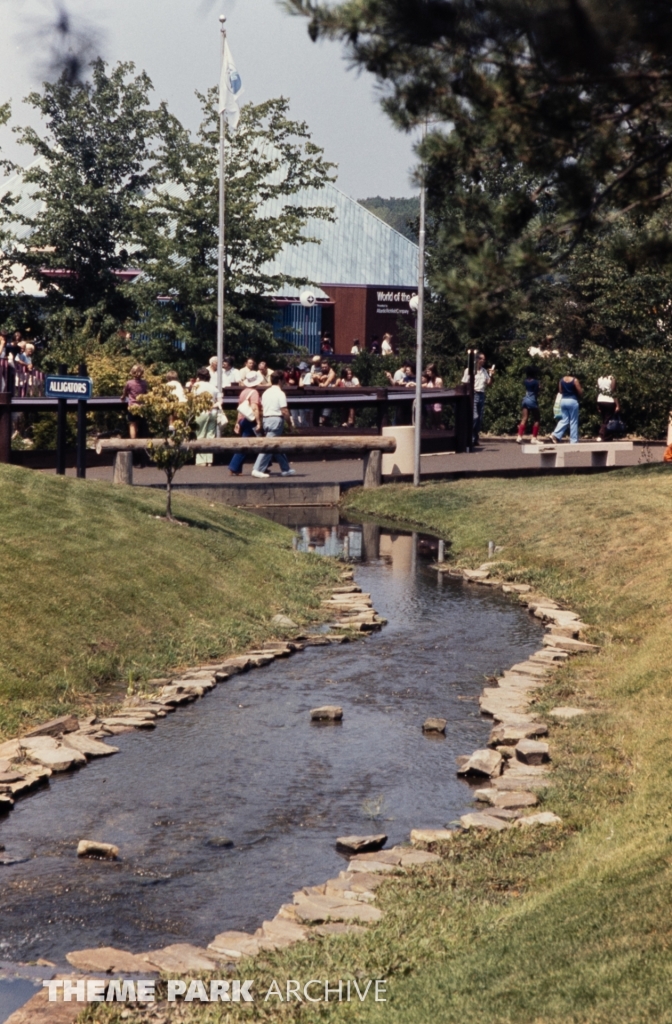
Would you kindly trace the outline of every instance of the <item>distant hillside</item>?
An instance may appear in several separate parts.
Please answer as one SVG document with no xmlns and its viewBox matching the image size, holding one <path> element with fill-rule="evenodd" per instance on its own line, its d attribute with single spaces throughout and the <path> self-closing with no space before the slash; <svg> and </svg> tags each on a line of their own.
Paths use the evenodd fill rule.
<svg viewBox="0 0 672 1024">
<path fill-rule="evenodd" d="M 383 198 L 378 196 L 359 200 L 359 203 L 406 237 L 417 244 L 417 221 L 419 214 L 419 197 L 405 198 Z"/>
</svg>

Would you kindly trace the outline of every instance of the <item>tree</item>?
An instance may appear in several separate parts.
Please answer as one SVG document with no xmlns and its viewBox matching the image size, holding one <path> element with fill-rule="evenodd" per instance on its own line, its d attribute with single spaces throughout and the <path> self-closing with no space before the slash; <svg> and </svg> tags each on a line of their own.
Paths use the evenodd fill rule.
<svg viewBox="0 0 672 1024">
<path fill-rule="evenodd" d="M 294 10 L 309 17 L 312 38 L 322 35 L 343 39 L 354 62 L 374 73 L 385 89 L 385 108 L 402 128 L 429 119 L 433 126 L 420 154 L 433 170 L 481 211 L 480 220 L 495 230 L 474 231 L 468 213 L 442 225 L 445 243 L 462 258 L 459 276 L 446 270 L 442 290 L 450 292 L 469 332 L 477 336 L 487 324 L 503 323 L 513 305 L 544 277 L 563 264 L 579 241 L 632 213 L 649 216 L 671 195 L 672 25 L 666 5 L 657 0 L 594 0 L 589 4 L 568 0 L 454 0 L 350 0 L 332 7 L 307 0 L 289 0 Z M 642 260 L 672 249 L 670 237 L 646 236 L 642 227 L 638 251 Z M 519 184 L 500 193 L 478 194 L 483 176 L 492 178 L 498 166 L 502 173 Z"/>
<path fill-rule="evenodd" d="M 83 81 L 65 71 L 55 83 L 46 82 L 41 93 L 32 93 L 27 99 L 46 120 L 46 132 L 24 127 L 20 140 L 31 147 L 39 160 L 25 172 L 26 183 L 36 186 L 35 197 L 43 203 L 38 213 L 18 219 L 30 242 L 22 244 L 17 240 L 4 261 L 21 264 L 46 293 L 48 334 L 55 340 L 71 337 L 74 332 L 104 340 L 137 311 L 132 292 L 118 275 L 131 263 L 141 266 L 145 256 L 139 245 L 145 213 L 145 194 L 155 180 L 165 149 L 171 149 L 179 128 L 162 103 L 156 110 L 150 107 L 151 82 L 145 73 L 134 75 L 133 63 L 120 63 L 108 73 L 106 64 L 98 58 L 91 65 L 91 81 Z"/>
<path fill-rule="evenodd" d="M 286 284 L 301 285 L 309 282 L 267 268 L 284 246 L 314 243 L 306 228 L 312 218 L 332 219 L 331 210 L 323 205 L 300 206 L 291 200 L 304 188 L 320 189 L 330 179 L 331 164 L 323 160 L 322 151 L 311 142 L 307 124 L 290 120 L 288 100 L 279 97 L 258 105 L 244 105 L 236 132 L 226 131 L 226 178 L 225 323 L 227 351 L 236 356 L 273 348 L 273 307 L 268 295 Z M 212 353 L 215 336 L 217 291 L 218 201 L 218 125 L 217 90 L 199 96 L 204 116 L 196 140 L 183 134 L 165 161 L 163 183 L 154 187 L 144 241 L 149 260 L 137 293 L 143 295 L 147 318 L 142 328 L 165 347 L 177 341 L 202 363 Z M 159 306 L 154 301 L 157 294 L 163 298 Z"/>
<path fill-rule="evenodd" d="M 210 410 L 212 403 L 212 397 L 206 393 L 197 394 L 187 393 L 184 401 L 179 401 L 174 391 L 164 384 L 159 384 L 146 394 L 138 397 L 137 404 L 142 407 L 142 414 L 148 422 L 151 432 L 159 438 L 148 442 L 147 451 L 150 458 L 166 475 L 166 518 L 172 522 L 177 522 L 172 513 L 172 482 L 176 473 L 191 459 L 192 451 L 184 446 L 185 442 L 193 437 L 195 421 L 199 415 Z"/>
</svg>

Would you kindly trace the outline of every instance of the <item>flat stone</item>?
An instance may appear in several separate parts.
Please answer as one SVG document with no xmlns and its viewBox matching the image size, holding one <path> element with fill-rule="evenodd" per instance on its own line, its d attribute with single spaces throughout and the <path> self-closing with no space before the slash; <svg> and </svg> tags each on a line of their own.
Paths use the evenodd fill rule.
<svg viewBox="0 0 672 1024">
<path fill-rule="evenodd" d="M 578 639 L 581 631 L 587 628 L 586 624 L 580 621 L 578 621 L 569 625 L 560 625 L 554 624 L 547 627 L 550 635 L 573 638 Z"/>
<path fill-rule="evenodd" d="M 331 879 L 326 882 L 323 895 L 336 899 L 360 898 L 364 896 L 372 898 L 374 891 L 384 880 L 383 876 L 365 872 L 349 872 L 342 872 L 337 879 Z"/>
<path fill-rule="evenodd" d="M 388 873 L 393 872 L 398 868 L 398 864 L 392 864 L 382 861 L 366 861 L 360 858 L 354 858 L 349 863 L 348 870 L 352 872 Z"/>
<path fill-rule="evenodd" d="M 380 850 L 377 852 L 364 852 L 357 854 L 357 860 L 364 862 L 380 862 L 395 865 L 399 864 L 402 856 L 406 853 L 411 851 L 405 848 L 394 848 L 387 850 Z"/>
<path fill-rule="evenodd" d="M 343 711 L 342 707 L 334 705 L 327 705 L 316 708 L 310 710 L 310 717 L 312 721 L 341 721 L 343 717 Z"/>
<path fill-rule="evenodd" d="M 119 715 L 114 717 L 103 719 L 101 724 L 107 729 L 121 726 L 130 729 L 151 729 L 155 728 L 155 722 L 154 718 L 143 718 Z"/>
<path fill-rule="evenodd" d="M 463 775 L 481 775 L 490 777 L 494 777 L 501 774 L 502 766 L 502 756 L 496 751 L 487 748 L 473 752 L 466 763 L 458 769 L 458 774 Z"/>
<path fill-rule="evenodd" d="M 462 572 L 463 577 L 468 580 L 473 581 L 486 580 L 490 575 L 488 570 L 477 569 L 473 570 L 465 569 Z"/>
<path fill-rule="evenodd" d="M 23 778 L 7 785 L 6 791 L 13 797 L 17 797 L 26 793 L 30 792 L 41 785 L 48 780 L 52 773 L 51 769 L 41 767 L 33 766 L 35 770 L 26 773 Z"/>
<path fill-rule="evenodd" d="M 489 801 L 493 807 L 497 808 L 514 810 L 538 805 L 538 797 L 533 793 L 525 791 L 502 791 L 494 790 L 494 794 Z"/>
<path fill-rule="evenodd" d="M 564 720 L 569 720 L 586 715 L 588 712 L 584 709 L 567 706 L 560 706 L 552 709 L 549 713 L 553 717 Z"/>
<path fill-rule="evenodd" d="M 0 784 L 6 784 L 20 781 L 25 778 L 25 774 L 14 771 L 4 771 L 0 773 Z"/>
<path fill-rule="evenodd" d="M 549 675 L 550 667 L 539 663 L 527 660 L 527 661 L 515 664 L 508 670 L 504 671 L 504 678 L 515 675 L 532 676 L 543 678 Z"/>
<path fill-rule="evenodd" d="M 79 730 L 79 722 L 76 716 L 72 715 L 64 715 L 37 726 L 26 733 L 23 738 L 42 736 L 50 736 L 54 737 Z"/>
<path fill-rule="evenodd" d="M 592 653 L 600 650 L 599 646 L 568 637 L 559 636 L 551 634 L 548 634 L 543 637 L 543 641 L 544 646 L 557 648 L 572 653 Z"/>
<path fill-rule="evenodd" d="M 55 738 L 46 735 L 22 739 L 23 748 L 30 759 L 55 771 L 62 771 L 67 770 L 78 764 L 86 764 L 86 759 L 85 755 L 71 747 L 62 746 Z"/>
<path fill-rule="evenodd" d="M 497 831 L 502 831 L 509 827 L 506 821 L 485 812 L 471 812 L 460 817 L 460 826 L 465 829 L 487 829 Z"/>
<path fill-rule="evenodd" d="M 413 829 L 410 834 L 410 840 L 412 844 L 428 844 L 445 841 L 451 841 L 455 836 L 455 831 L 447 829 Z"/>
<path fill-rule="evenodd" d="M 527 594 L 531 592 L 532 588 L 530 585 L 522 584 L 504 584 L 502 588 L 504 593 L 510 593 Z"/>
<path fill-rule="evenodd" d="M 517 827 L 532 827 L 544 825 L 558 825 L 562 824 L 562 819 L 553 813 L 547 811 L 519 818 L 515 823 Z"/>
<path fill-rule="evenodd" d="M 99 738 L 111 735 L 119 735 L 135 731 L 133 725 L 117 725 L 106 727 L 105 731 L 100 734 Z"/>
<path fill-rule="evenodd" d="M 309 937 L 309 930 L 304 926 L 296 922 L 281 917 L 277 917 L 270 921 L 264 921 L 261 927 L 262 935 L 266 938 L 270 939 L 277 944 L 279 948 L 291 945 L 298 941 L 303 941 Z"/>
<path fill-rule="evenodd" d="M 237 960 L 243 957 L 256 955 L 260 950 L 259 940 L 253 935 L 238 931 L 226 931 L 216 936 L 212 943 L 208 945 L 207 950 L 225 959 Z"/>
<path fill-rule="evenodd" d="M 424 866 L 428 864 L 440 862 L 442 858 L 437 855 L 429 852 L 419 851 L 412 851 L 401 858 L 401 867 L 403 868 Z"/>
<path fill-rule="evenodd" d="M 445 718 L 437 717 L 428 717 L 422 725 L 422 732 L 445 734 L 447 724 L 447 720 Z"/>
<path fill-rule="evenodd" d="M 72 748 L 89 757 L 106 756 L 118 752 L 118 748 L 108 745 L 89 736 L 78 733 L 71 733 L 63 738 L 63 746 Z"/>
<path fill-rule="evenodd" d="M 77 970 L 110 973 L 141 973 L 147 970 L 147 964 L 143 957 L 112 947 L 101 947 L 70 952 L 66 954 L 66 960 Z"/>
<path fill-rule="evenodd" d="M 361 587 L 360 587 L 354 583 L 350 584 L 338 586 L 333 589 L 332 593 L 336 595 L 338 594 L 361 593 Z"/>
<path fill-rule="evenodd" d="M 212 971 L 217 969 L 217 957 L 205 950 L 187 943 L 178 943 L 142 955 L 142 959 L 166 973 L 189 974 L 204 971 Z"/>
<path fill-rule="evenodd" d="M 22 752 L 20 740 L 15 738 L 11 740 L 6 741 L 0 745 L 0 758 L 8 760 L 9 762 L 20 757 Z"/>
<path fill-rule="evenodd" d="M 538 722 L 523 726 L 515 726 L 500 724 L 495 726 L 491 732 L 488 742 L 488 746 L 495 747 L 502 744 L 515 744 L 519 741 L 526 738 L 532 738 L 543 735 L 547 735 L 548 731 L 548 727 L 543 723 Z"/>
<path fill-rule="evenodd" d="M 337 849 L 346 852 L 357 854 L 381 850 L 388 838 L 386 834 L 375 834 L 377 835 L 360 836 L 352 835 L 337 838 L 336 843 Z"/>
<path fill-rule="evenodd" d="M 542 648 L 529 656 L 528 661 L 539 663 L 545 665 L 556 665 L 567 661 L 569 657 L 568 653 L 554 648 Z"/>
<path fill-rule="evenodd" d="M 285 615 L 277 614 L 271 618 L 271 624 L 283 628 L 290 629 L 294 629 L 298 628 L 297 624 L 292 619 Z"/>
<path fill-rule="evenodd" d="M 559 605 L 551 599 L 541 596 L 534 596 L 528 599 L 526 603 L 529 610 L 533 613 L 539 608 L 555 609 L 559 609 Z"/>
<path fill-rule="evenodd" d="M 314 897 L 314 898 L 301 903 L 296 906 L 296 915 L 298 920 L 307 923 L 323 923 L 329 921 L 353 921 L 357 920 L 367 923 L 374 923 L 382 919 L 383 913 L 380 909 L 369 904 L 356 902 L 340 903 L 326 897 Z"/>
<path fill-rule="evenodd" d="M 542 742 L 529 739 L 522 739 L 515 746 L 516 757 L 525 764 L 534 765 L 541 765 L 549 760 L 549 747 L 547 743 Z"/>
<path fill-rule="evenodd" d="M 477 788 L 474 792 L 474 799 L 477 801 L 487 803 L 491 803 L 498 790 L 492 786 Z"/>
<path fill-rule="evenodd" d="M 329 922 L 316 926 L 310 930 L 315 934 L 323 937 L 332 935 L 355 934 L 360 934 L 366 932 L 366 928 L 359 925 L 342 922 Z"/>
<path fill-rule="evenodd" d="M 79 840 L 76 854 L 80 857 L 90 857 L 106 859 L 117 859 L 119 855 L 119 848 L 113 844 L 96 841 Z"/>
</svg>

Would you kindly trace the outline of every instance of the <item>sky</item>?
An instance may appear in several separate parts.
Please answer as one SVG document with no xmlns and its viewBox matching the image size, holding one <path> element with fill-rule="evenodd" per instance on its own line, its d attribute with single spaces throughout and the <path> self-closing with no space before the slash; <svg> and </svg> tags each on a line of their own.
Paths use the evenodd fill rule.
<svg viewBox="0 0 672 1024">
<path fill-rule="evenodd" d="M 304 19 L 287 15 L 277 0 L 67 0 L 66 8 L 75 29 L 92 32 L 97 38 L 97 51 L 110 63 L 130 59 L 153 80 L 156 100 L 165 100 L 186 127 L 196 128 L 200 111 L 193 90 L 203 90 L 219 81 L 219 14 L 226 14 L 229 45 L 244 87 L 241 102 L 259 102 L 282 95 L 290 99 L 291 117 L 308 122 L 314 141 L 324 148 L 326 157 L 338 165 L 338 186 L 353 198 L 408 196 L 417 193 L 410 176 L 416 163 L 412 137 L 398 131 L 379 107 L 380 95 L 373 76 L 350 69 L 340 42 L 310 42 Z M 53 35 L 48 30 L 58 15 L 56 0 L 0 0 L 0 103 L 11 99 L 14 124 L 40 124 L 34 112 L 21 101 L 46 78 Z M 13 132 L 0 128 L 0 153 L 23 166 L 33 157 L 29 148 L 19 145 Z"/>
</svg>

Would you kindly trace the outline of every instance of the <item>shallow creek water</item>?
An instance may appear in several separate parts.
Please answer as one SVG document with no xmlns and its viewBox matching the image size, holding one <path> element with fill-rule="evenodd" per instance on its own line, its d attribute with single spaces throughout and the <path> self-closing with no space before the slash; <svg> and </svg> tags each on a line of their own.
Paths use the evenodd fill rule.
<svg viewBox="0 0 672 1024">
<path fill-rule="evenodd" d="M 386 831 L 391 844 L 406 840 L 412 827 L 439 827 L 460 817 L 471 801 L 471 788 L 456 776 L 455 757 L 484 745 L 491 725 L 478 714 L 477 697 L 488 675 L 521 660 L 539 645 L 541 626 L 502 594 L 437 575 L 428 565 L 429 539 L 355 525 L 298 529 L 296 546 L 336 554 L 346 538 L 351 559 L 367 559 L 356 566 L 355 578 L 389 624 L 368 639 L 340 646 L 316 647 L 221 683 L 212 693 L 161 721 L 155 730 L 110 737 L 120 754 L 93 762 L 83 770 L 53 777 L 48 788 L 20 801 L 0 825 L 7 856 L 28 857 L 25 862 L 0 868 L 0 961 L 47 957 L 62 965 L 67 951 L 108 944 L 138 952 L 181 940 L 206 944 L 223 929 L 254 930 L 301 886 L 323 882 L 346 865 L 334 847 L 337 835 Z M 122 859 L 116 863 L 77 859 L 75 849 L 81 837 L 117 843 Z M 341 725 L 315 726 L 309 722 L 309 708 L 329 702 L 344 706 Z M 449 719 L 445 739 L 423 736 L 420 725 L 429 714 Z"/>
</svg>

